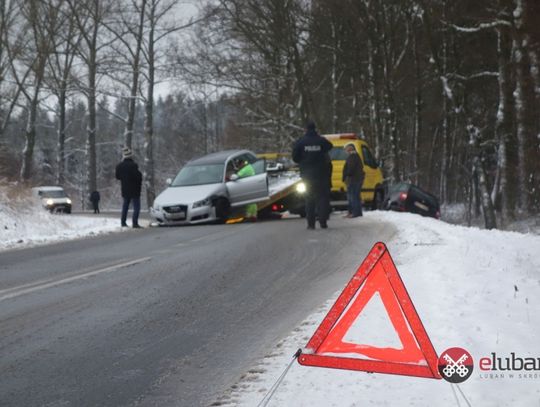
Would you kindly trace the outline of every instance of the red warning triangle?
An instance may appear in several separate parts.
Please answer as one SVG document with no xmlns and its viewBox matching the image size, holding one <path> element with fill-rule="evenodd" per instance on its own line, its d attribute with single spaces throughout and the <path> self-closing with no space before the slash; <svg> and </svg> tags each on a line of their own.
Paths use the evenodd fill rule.
<svg viewBox="0 0 540 407">
<path fill-rule="evenodd" d="M 438 357 L 395 266 L 385 244 L 380 242 L 375 244 L 322 322 L 298 359 L 299 363 L 304 365 L 423 377 L 440 379 L 437 367 Z M 379 295 L 391 323 L 401 343 L 402 348 L 377 347 L 359 343 L 354 343 L 349 339 L 351 328 L 366 306 L 376 293 Z"/>
</svg>

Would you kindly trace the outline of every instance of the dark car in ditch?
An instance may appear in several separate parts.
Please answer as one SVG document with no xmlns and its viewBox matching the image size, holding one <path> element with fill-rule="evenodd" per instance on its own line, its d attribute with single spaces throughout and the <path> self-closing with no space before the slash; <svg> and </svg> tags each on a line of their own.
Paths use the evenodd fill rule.
<svg viewBox="0 0 540 407">
<path fill-rule="evenodd" d="M 440 206 L 437 197 L 415 185 L 414 184 L 402 182 L 394 185 L 389 188 L 388 195 L 383 205 L 384 209 L 397 211 L 414 213 L 438 219 L 440 218 Z"/>
</svg>

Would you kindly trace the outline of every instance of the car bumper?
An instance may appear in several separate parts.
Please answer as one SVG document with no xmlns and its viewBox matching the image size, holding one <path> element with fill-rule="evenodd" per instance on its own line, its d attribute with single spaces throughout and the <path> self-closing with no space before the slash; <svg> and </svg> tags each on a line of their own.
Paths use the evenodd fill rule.
<svg viewBox="0 0 540 407">
<path fill-rule="evenodd" d="M 207 206 L 195 208 L 187 205 L 187 207 L 185 215 L 181 214 L 168 212 L 162 208 L 150 208 L 150 216 L 161 225 L 183 225 L 204 223 L 216 221 L 217 219 L 215 212 L 215 208 L 211 206 Z"/>
</svg>

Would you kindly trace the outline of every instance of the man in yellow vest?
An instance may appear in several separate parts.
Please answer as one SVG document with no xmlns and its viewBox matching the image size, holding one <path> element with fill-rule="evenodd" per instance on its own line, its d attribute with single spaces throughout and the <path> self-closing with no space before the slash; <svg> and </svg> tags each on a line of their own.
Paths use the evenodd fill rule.
<svg viewBox="0 0 540 407">
<path fill-rule="evenodd" d="M 237 172 L 236 173 L 240 178 L 252 176 L 257 175 L 253 167 L 249 162 L 239 159 L 237 159 L 234 164 Z M 254 203 L 246 205 L 246 215 L 245 217 L 247 221 L 255 222 L 257 219 L 257 204 Z"/>
</svg>

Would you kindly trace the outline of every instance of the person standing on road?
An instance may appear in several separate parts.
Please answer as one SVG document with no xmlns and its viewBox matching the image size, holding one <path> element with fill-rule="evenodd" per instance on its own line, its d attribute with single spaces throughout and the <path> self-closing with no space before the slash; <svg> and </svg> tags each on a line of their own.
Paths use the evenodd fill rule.
<svg viewBox="0 0 540 407">
<path fill-rule="evenodd" d="M 301 177 L 306 186 L 305 206 L 308 229 L 315 229 L 316 215 L 318 217 L 321 228 L 327 228 L 327 222 L 330 210 L 329 205 L 329 192 L 328 183 L 330 174 L 328 174 L 329 168 L 328 152 L 332 149 L 332 144 L 326 139 L 317 134 L 315 122 L 309 120 L 306 125 L 306 134 L 294 144 L 292 155 L 293 160 L 299 164 Z"/>
<path fill-rule="evenodd" d="M 344 217 L 351 218 L 362 216 L 362 204 L 360 194 L 365 175 L 362 161 L 353 143 L 350 143 L 343 146 L 348 155 L 343 170 L 343 174 L 342 178 L 347 188 L 348 207 L 349 213 Z"/>
<path fill-rule="evenodd" d="M 250 163 L 246 161 L 241 159 L 237 159 L 234 163 L 236 170 L 236 175 L 241 178 L 246 177 L 257 175 L 253 167 Z M 246 205 L 246 221 L 256 222 L 258 209 L 257 204 L 254 203 Z"/>
<path fill-rule="evenodd" d="M 97 190 L 96 190 L 91 193 L 90 198 L 94 212 L 94 214 L 99 214 L 100 212 L 99 208 L 100 194 Z"/>
<path fill-rule="evenodd" d="M 142 181 L 142 175 L 133 159 L 133 154 L 130 148 L 126 147 L 122 150 L 123 157 L 123 161 L 116 166 L 116 179 L 121 180 L 121 189 L 123 200 L 121 219 L 121 227 L 127 227 L 126 221 L 130 203 L 133 202 L 132 228 L 141 228 L 138 222 L 140 210 L 140 200 Z"/>
</svg>

